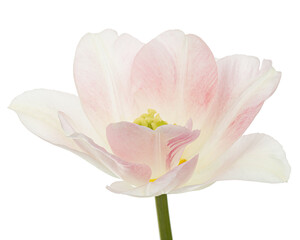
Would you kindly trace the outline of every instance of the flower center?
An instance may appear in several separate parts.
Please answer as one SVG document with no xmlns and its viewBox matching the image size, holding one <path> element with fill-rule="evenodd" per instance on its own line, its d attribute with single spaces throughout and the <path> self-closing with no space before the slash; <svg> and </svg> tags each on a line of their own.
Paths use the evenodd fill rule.
<svg viewBox="0 0 300 240">
<path fill-rule="evenodd" d="M 160 116 L 156 111 L 152 109 L 148 109 L 148 113 L 143 114 L 139 117 L 134 120 L 133 122 L 136 124 L 147 127 L 153 130 L 154 130 L 160 126 L 169 124 L 167 122 L 162 120 Z"/>
<path fill-rule="evenodd" d="M 150 128 L 150 129 L 154 130 L 159 127 L 163 125 L 167 125 L 168 124 L 166 121 L 162 120 L 160 116 L 156 111 L 152 109 L 148 109 L 148 113 L 145 113 L 143 114 L 139 117 L 134 120 L 133 123 Z M 180 165 L 188 160 L 181 158 L 178 164 L 179 165 Z M 153 178 L 155 179 L 150 179 L 149 182 L 153 182 L 157 180 L 157 178 Z"/>
</svg>

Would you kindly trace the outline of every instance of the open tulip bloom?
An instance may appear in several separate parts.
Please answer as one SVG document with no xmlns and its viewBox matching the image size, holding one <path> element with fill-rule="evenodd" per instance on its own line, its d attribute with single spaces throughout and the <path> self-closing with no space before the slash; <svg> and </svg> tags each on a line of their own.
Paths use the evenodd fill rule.
<svg viewBox="0 0 300 240">
<path fill-rule="evenodd" d="M 156 197 L 157 209 L 161 239 L 172 239 L 168 213 L 167 194 L 199 190 L 221 180 L 243 180 L 274 183 L 286 182 L 289 178 L 290 168 L 281 145 L 270 136 L 263 134 L 242 135 L 260 110 L 265 100 L 273 94 L 279 82 L 281 74 L 275 70 L 269 60 L 259 61 L 256 57 L 237 55 L 216 59 L 206 44 L 199 37 L 176 30 L 166 31 L 145 45 L 128 34 L 117 35 L 114 30 L 106 30 L 97 34 L 86 34 L 80 41 L 76 51 L 74 66 L 74 75 L 78 96 L 57 91 L 41 89 L 26 92 L 14 99 L 10 106 L 18 115 L 23 124 L 32 132 L 47 141 L 75 153 L 106 173 L 120 179 L 106 188 L 113 192 L 138 197 Z"/>
</svg>

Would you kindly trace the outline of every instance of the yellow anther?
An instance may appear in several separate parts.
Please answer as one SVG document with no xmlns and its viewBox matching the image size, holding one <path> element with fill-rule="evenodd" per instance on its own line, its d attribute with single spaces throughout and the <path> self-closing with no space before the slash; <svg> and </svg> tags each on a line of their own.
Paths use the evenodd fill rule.
<svg viewBox="0 0 300 240">
<path fill-rule="evenodd" d="M 188 160 L 184 159 L 180 159 L 178 166 L 179 165 L 180 165 Z"/>
<path fill-rule="evenodd" d="M 139 117 L 134 120 L 133 122 L 139 125 L 147 127 L 153 130 L 154 130 L 160 126 L 168 124 L 167 122 L 162 120 L 160 116 L 156 111 L 152 109 L 148 109 L 148 113 L 143 114 Z"/>
<path fill-rule="evenodd" d="M 149 182 L 153 182 L 157 180 L 157 178 L 153 179 L 150 179 Z"/>
</svg>

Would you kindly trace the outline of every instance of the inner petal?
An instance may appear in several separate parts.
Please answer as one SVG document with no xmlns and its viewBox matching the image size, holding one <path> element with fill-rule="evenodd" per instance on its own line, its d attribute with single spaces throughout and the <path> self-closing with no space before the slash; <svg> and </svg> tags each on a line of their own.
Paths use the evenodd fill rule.
<svg viewBox="0 0 300 240">
<path fill-rule="evenodd" d="M 157 178 L 163 175 L 170 170 L 175 167 L 180 163 L 180 159 L 186 146 L 195 140 L 199 136 L 200 132 L 199 130 L 192 130 L 185 127 L 169 124 L 161 119 L 157 113 L 153 110 L 149 110 L 147 114 L 142 115 L 133 122 L 137 123 L 121 122 L 110 124 L 106 129 L 108 141 L 114 154 L 128 162 L 143 163 L 151 167 L 152 171 L 151 179 Z"/>
<path fill-rule="evenodd" d="M 187 160 L 183 158 L 181 158 L 178 164 L 178 166 L 186 162 L 187 162 Z M 153 182 L 157 180 L 159 178 L 153 178 L 155 179 L 150 179 L 149 182 Z"/>
</svg>

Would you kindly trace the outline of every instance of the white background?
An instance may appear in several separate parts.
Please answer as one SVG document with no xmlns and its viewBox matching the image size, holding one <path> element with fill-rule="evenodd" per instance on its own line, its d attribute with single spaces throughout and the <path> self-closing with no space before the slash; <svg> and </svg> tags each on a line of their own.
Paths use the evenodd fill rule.
<svg viewBox="0 0 300 240">
<path fill-rule="evenodd" d="M 145 43 L 167 29 L 180 29 L 187 33 L 194 33 L 206 41 L 217 58 L 237 53 L 252 55 L 273 60 L 274 67 L 283 73 L 281 83 L 275 94 L 267 102 L 247 132 L 263 132 L 271 135 L 281 142 L 285 149 L 292 168 L 291 178 L 288 184 L 267 184 L 237 181 L 219 182 L 208 188 L 200 191 L 168 196 L 174 239 L 229 240 L 283 240 L 300 240 L 300 202 L 299 105 L 300 101 L 299 86 L 300 53 L 299 48 L 300 39 L 299 32 L 300 15 L 297 1 L 254 1 L 187 1 L 128 1 L 100 1 L 64 1 L 60 0 L 44 1 L 10 1 L 0 2 L 0 82 L 1 113 L 0 206 L 0 239 L 7 240 L 54 240 L 139 239 L 148 240 L 159 239 L 154 200 L 153 198 L 142 199 L 114 194 L 104 188 L 115 180 L 106 175 L 75 155 L 46 143 L 26 130 L 13 112 L 7 109 L 12 98 L 25 91 L 36 88 L 46 88 L 75 93 L 72 69 L 73 59 L 76 46 L 81 36 L 88 32 L 98 32 L 110 27 L 121 33 L 127 32 Z"/>
</svg>

